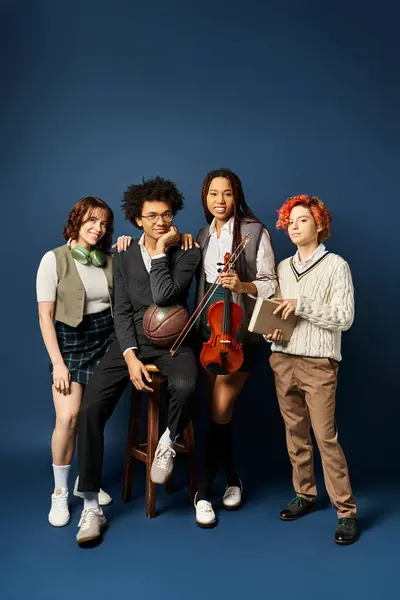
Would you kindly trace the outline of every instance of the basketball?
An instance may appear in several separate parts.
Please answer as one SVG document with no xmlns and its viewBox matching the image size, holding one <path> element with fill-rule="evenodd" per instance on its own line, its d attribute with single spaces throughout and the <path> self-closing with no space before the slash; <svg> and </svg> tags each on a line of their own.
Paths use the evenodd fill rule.
<svg viewBox="0 0 400 600">
<path fill-rule="evenodd" d="M 146 311 L 143 318 L 143 327 L 146 337 L 156 346 L 164 348 L 170 347 L 176 340 L 189 319 L 189 314 L 186 308 L 180 305 L 167 306 L 163 307 L 153 304 Z"/>
</svg>

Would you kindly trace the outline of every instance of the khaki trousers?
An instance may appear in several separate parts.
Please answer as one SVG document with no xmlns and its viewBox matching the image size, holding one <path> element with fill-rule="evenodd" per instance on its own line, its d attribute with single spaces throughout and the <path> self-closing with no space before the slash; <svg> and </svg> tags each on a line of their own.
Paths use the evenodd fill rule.
<svg viewBox="0 0 400 600">
<path fill-rule="evenodd" d="M 337 509 L 339 518 L 346 517 L 355 517 L 356 507 L 352 493 L 347 464 L 344 454 L 338 440 L 338 433 L 334 417 L 336 396 L 338 363 L 333 359 L 296 356 L 277 352 L 273 352 L 270 357 L 270 364 L 275 376 L 276 390 L 281 413 L 285 422 L 287 447 L 293 471 L 293 484 L 296 494 L 312 501 L 316 496 L 317 492 L 314 474 L 313 451 L 310 427 L 312 427 L 321 456 L 325 485 L 332 504 Z"/>
</svg>

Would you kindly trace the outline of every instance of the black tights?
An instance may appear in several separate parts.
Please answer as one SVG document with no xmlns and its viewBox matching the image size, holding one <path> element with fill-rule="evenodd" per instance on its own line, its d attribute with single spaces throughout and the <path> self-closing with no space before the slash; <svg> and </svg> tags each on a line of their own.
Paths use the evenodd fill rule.
<svg viewBox="0 0 400 600">
<path fill-rule="evenodd" d="M 198 500 L 206 500 L 210 501 L 212 485 L 219 467 L 222 466 L 226 473 L 228 486 L 234 486 L 239 485 L 240 481 L 236 472 L 233 456 L 231 436 L 231 422 L 225 424 L 221 424 L 211 421 L 209 430 L 205 440 L 204 455 L 204 468 L 202 481 L 200 482 Z"/>
</svg>

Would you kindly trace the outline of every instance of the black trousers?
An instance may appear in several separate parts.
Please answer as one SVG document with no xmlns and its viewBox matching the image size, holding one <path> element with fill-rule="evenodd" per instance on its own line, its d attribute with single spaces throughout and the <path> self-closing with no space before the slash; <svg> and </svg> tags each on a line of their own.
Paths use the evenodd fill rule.
<svg viewBox="0 0 400 600">
<path fill-rule="evenodd" d="M 128 369 L 117 339 L 115 339 L 90 378 L 84 394 L 78 420 L 78 452 L 79 474 L 79 492 L 98 492 L 101 482 L 104 447 L 104 431 L 107 420 L 111 417 L 121 395 L 130 381 Z M 190 400 L 196 387 L 197 367 L 195 356 L 191 348 L 183 345 L 172 358 L 168 350 L 146 346 L 137 355 L 142 362 L 153 362 L 162 374 L 166 376 L 169 394 L 168 416 L 167 421 L 171 439 L 173 439 L 182 432 L 190 421 Z"/>
</svg>

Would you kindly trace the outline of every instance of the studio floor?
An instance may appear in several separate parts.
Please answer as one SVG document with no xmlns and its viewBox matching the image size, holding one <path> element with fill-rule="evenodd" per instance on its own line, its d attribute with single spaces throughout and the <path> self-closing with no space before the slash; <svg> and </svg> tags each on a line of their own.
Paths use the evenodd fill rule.
<svg viewBox="0 0 400 600">
<path fill-rule="evenodd" d="M 46 522 L 52 473 L 47 469 L 44 451 L 24 458 L 8 457 L 1 469 L 7 472 L 9 483 L 2 493 L 2 515 L 1 540 L 2 552 L 1 599 L 10 600 L 25 598 L 42 600 L 87 599 L 99 600 L 126 597 L 150 600 L 184 598 L 191 600 L 204 599 L 269 598 L 282 600 L 345 599 L 379 600 L 399 598 L 399 557 L 400 513 L 396 502 L 400 489 L 389 483 L 357 482 L 357 496 L 361 533 L 358 542 L 348 547 L 339 547 L 332 542 L 337 516 L 322 493 L 318 511 L 296 522 L 280 522 L 278 512 L 292 496 L 290 481 L 276 476 L 259 485 L 249 480 L 246 486 L 246 503 L 239 512 L 226 512 L 217 504 L 219 523 L 214 530 L 202 530 L 196 526 L 193 509 L 189 506 L 187 489 L 182 487 L 170 496 L 161 489 L 158 495 L 158 516 L 150 521 L 145 517 L 143 474 L 139 471 L 133 500 L 125 505 L 121 499 L 120 473 L 107 474 L 105 487 L 113 495 L 114 503 L 105 510 L 109 525 L 102 542 L 96 547 L 84 549 L 78 547 L 75 539 L 82 502 L 76 498 L 71 501 L 71 523 L 63 528 L 55 529 Z"/>
</svg>

